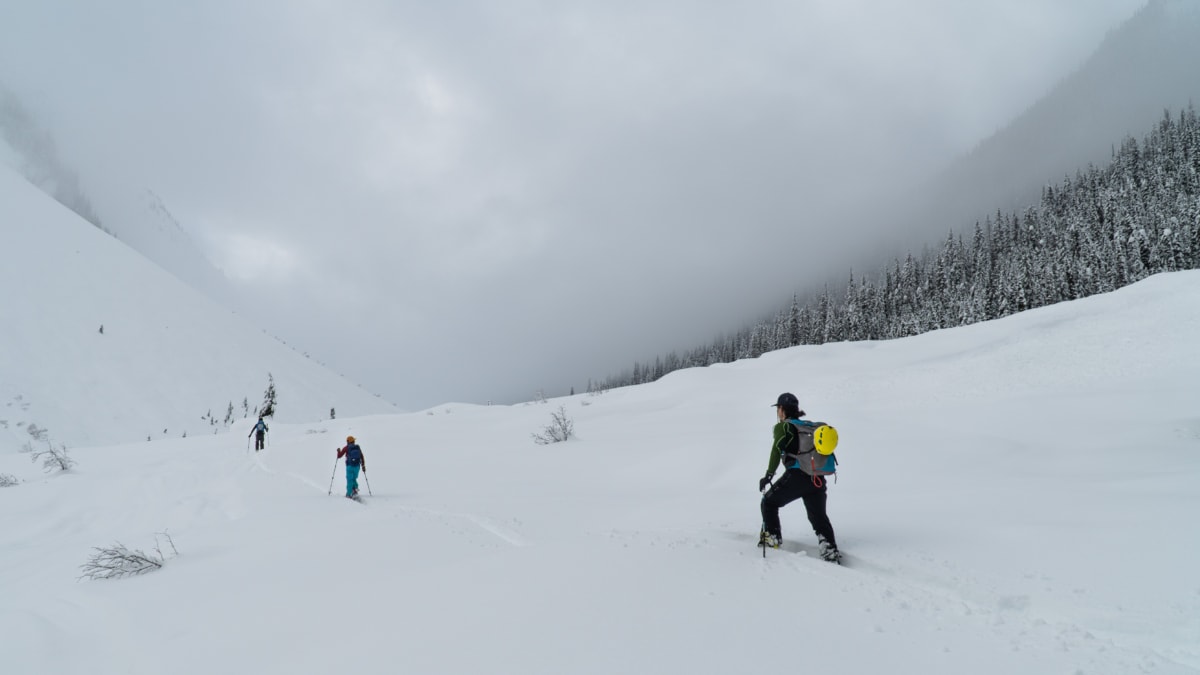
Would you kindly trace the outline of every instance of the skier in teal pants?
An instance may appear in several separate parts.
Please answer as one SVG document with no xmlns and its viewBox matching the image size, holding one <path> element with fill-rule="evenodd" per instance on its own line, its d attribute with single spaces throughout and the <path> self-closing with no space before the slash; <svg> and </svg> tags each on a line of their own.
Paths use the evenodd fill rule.
<svg viewBox="0 0 1200 675">
<path fill-rule="evenodd" d="M 348 436 L 346 440 L 346 446 L 337 450 L 337 458 L 346 457 L 346 497 L 351 498 L 357 497 L 359 491 L 357 481 L 360 469 L 365 471 L 365 457 L 361 449 L 356 443 L 354 436 Z"/>
</svg>

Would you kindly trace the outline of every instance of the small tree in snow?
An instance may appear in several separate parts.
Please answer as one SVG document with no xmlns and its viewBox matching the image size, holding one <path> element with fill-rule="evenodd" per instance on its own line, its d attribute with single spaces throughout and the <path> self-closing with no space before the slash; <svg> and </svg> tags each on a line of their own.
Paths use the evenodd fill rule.
<svg viewBox="0 0 1200 675">
<path fill-rule="evenodd" d="M 48 431 L 45 429 L 40 427 L 34 423 L 29 423 L 26 428 L 27 433 L 36 441 L 43 441 L 46 439 Z"/>
<path fill-rule="evenodd" d="M 537 444 L 544 445 L 566 441 L 573 437 L 573 421 L 567 417 L 565 406 L 560 405 L 559 409 L 552 414 L 552 422 L 546 426 L 541 434 L 535 433 L 531 435 Z"/>
<path fill-rule="evenodd" d="M 43 463 L 43 468 L 46 472 L 57 471 L 67 471 L 77 464 L 74 460 L 70 458 L 65 445 L 56 448 L 47 440 L 45 449 L 35 449 L 30 444 L 26 444 L 26 450 L 31 453 L 31 461 L 36 462 L 41 459 Z"/>
<path fill-rule="evenodd" d="M 9 487 L 14 486 L 20 483 L 19 479 L 14 476 L 7 474 L 0 474 L 0 487 Z"/>
<path fill-rule="evenodd" d="M 272 374 L 268 372 L 268 377 L 269 381 L 268 386 L 264 393 L 264 397 L 263 402 L 259 409 L 261 417 L 273 417 L 275 411 L 276 401 L 276 394 L 275 385 Z"/>
</svg>

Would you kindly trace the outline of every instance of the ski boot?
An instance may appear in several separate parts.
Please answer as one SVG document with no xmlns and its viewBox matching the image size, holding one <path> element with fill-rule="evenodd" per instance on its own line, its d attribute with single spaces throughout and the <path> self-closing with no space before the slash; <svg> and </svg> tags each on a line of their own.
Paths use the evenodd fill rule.
<svg viewBox="0 0 1200 675">
<path fill-rule="evenodd" d="M 837 564 L 841 564 L 841 554 L 836 545 L 825 538 L 824 536 L 818 535 L 818 553 L 820 558 L 825 561 Z"/>
<path fill-rule="evenodd" d="M 760 539 L 758 545 L 763 547 L 767 547 L 777 549 L 781 547 L 781 537 L 776 534 L 760 531 Z"/>
</svg>

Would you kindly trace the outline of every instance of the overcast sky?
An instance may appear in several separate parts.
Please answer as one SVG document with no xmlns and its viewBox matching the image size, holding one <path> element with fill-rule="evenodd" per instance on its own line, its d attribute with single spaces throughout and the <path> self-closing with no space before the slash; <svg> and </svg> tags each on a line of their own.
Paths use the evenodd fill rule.
<svg viewBox="0 0 1200 675">
<path fill-rule="evenodd" d="M 1105 35 L 1144 4 L 1144 0 L 807 0 L 791 2 L 320 2 L 316 1 L 96 2 L 0 2 L 0 78 L 54 135 L 64 159 L 78 167 L 85 191 L 154 189 L 226 276 L 259 324 L 368 388 L 409 409 L 450 401 L 525 401 L 539 388 L 558 395 L 665 351 L 698 346 L 786 303 L 793 292 L 846 266 L 848 242 L 870 239 L 872 226 L 846 216 L 865 201 L 884 200 L 997 130 L 1081 63 Z"/>
</svg>

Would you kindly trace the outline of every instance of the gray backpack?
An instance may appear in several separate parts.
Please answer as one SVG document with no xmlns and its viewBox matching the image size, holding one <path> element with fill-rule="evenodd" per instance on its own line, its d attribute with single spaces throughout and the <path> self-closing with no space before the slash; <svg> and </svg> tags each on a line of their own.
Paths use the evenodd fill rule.
<svg viewBox="0 0 1200 675">
<path fill-rule="evenodd" d="M 785 468 L 797 468 L 814 478 L 814 483 L 820 484 L 821 476 L 836 475 L 837 459 L 833 453 L 825 454 L 818 451 L 818 446 L 837 447 L 837 434 L 833 427 L 824 423 L 798 419 L 789 419 L 793 431 L 798 437 L 794 452 L 784 453 L 783 460 Z"/>
</svg>

